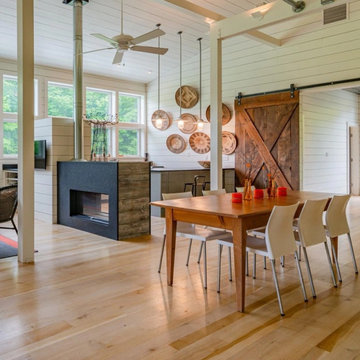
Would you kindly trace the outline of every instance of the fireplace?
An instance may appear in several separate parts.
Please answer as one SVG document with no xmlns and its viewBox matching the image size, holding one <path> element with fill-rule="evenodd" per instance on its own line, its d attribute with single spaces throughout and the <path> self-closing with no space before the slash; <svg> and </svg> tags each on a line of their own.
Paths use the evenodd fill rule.
<svg viewBox="0 0 360 360">
<path fill-rule="evenodd" d="M 116 180 L 118 176 L 117 163 L 75 162 L 58 162 L 58 222 L 61 224 L 97 234 L 103 236 L 118 240 L 118 185 Z"/>
<path fill-rule="evenodd" d="M 108 225 L 109 223 L 109 195 L 107 194 L 92 192 L 80 191 L 74 190 L 70 190 L 70 216 L 76 216 L 81 217 L 90 221 L 97 222 Z"/>
<path fill-rule="evenodd" d="M 148 162 L 99 162 L 68 161 L 57 163 L 58 189 L 58 223 L 67 226 L 117 240 L 127 239 L 143 235 L 148 235 L 150 231 L 150 166 Z"/>
</svg>

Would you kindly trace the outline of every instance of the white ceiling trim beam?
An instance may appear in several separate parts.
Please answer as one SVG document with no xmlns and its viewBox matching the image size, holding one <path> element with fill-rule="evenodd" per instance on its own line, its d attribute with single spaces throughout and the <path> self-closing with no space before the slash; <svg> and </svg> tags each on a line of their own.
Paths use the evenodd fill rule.
<svg viewBox="0 0 360 360">
<path fill-rule="evenodd" d="M 277 47 L 281 46 L 281 40 L 273 37 L 257 30 L 248 30 L 244 35 L 248 37 L 263 43 L 270 46 Z"/>
<path fill-rule="evenodd" d="M 304 10 L 299 13 L 295 13 L 290 5 L 281 0 L 279 0 L 272 3 L 269 7 L 269 11 L 260 19 L 254 19 L 249 12 L 244 12 L 222 20 L 212 24 L 211 27 L 211 32 L 218 34 L 218 38 L 225 39 L 247 33 L 252 30 L 256 30 L 297 17 L 311 14 L 318 11 L 345 3 L 349 3 L 356 0 L 348 1 L 350 0 L 338 0 L 335 2 L 326 6 L 321 5 L 320 0 L 305 0 L 306 6 Z"/>
<path fill-rule="evenodd" d="M 165 2 L 170 3 L 204 17 L 216 21 L 220 21 L 227 19 L 223 15 L 219 14 L 207 9 L 185 0 L 164 0 Z M 269 35 L 263 33 L 257 30 L 250 30 L 245 34 L 254 39 L 268 45 L 275 47 L 281 46 L 281 40 L 275 38 Z"/>
<path fill-rule="evenodd" d="M 207 9 L 190 2 L 186 0 L 164 0 L 164 1 L 190 11 L 197 14 L 213 20 L 218 21 L 226 19 L 224 16 Z"/>
</svg>

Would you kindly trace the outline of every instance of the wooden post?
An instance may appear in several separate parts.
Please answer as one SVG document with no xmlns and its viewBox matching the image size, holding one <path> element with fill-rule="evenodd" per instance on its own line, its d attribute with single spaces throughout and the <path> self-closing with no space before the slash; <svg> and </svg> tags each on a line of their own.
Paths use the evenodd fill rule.
<svg viewBox="0 0 360 360">
<path fill-rule="evenodd" d="M 19 262 L 30 263 L 34 262 L 34 0 L 17 0 L 17 59 L 18 81 L 18 185 L 18 226 L 19 230 L 18 239 L 19 243 L 18 247 L 18 258 Z"/>
<path fill-rule="evenodd" d="M 218 30 L 214 30 L 212 26 L 210 34 L 210 41 L 211 45 L 210 54 L 210 64 L 211 68 L 210 73 L 210 97 L 211 111 L 210 116 L 211 120 L 210 124 L 211 150 L 210 157 L 211 163 L 210 174 L 211 190 L 221 189 L 223 185 L 222 182 L 222 41 L 219 35 Z"/>
</svg>

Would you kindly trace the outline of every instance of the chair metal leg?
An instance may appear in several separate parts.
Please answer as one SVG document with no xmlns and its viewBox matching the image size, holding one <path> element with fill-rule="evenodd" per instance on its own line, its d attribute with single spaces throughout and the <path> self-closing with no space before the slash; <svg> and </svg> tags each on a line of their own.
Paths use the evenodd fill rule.
<svg viewBox="0 0 360 360">
<path fill-rule="evenodd" d="M 17 234 L 18 234 L 18 230 L 12 218 L 11 220 L 12 224 L 16 233 Z"/>
<path fill-rule="evenodd" d="M 337 270 L 338 278 L 339 282 L 342 282 L 342 279 L 339 265 L 338 260 L 335 249 L 333 244 L 331 242 L 331 247 L 335 264 Z"/>
<path fill-rule="evenodd" d="M 306 247 L 303 247 L 304 256 L 307 270 L 310 283 L 310 285 L 312 293 L 314 300 L 316 297 L 316 293 L 313 281 L 313 279 L 310 266 L 308 257 Z"/>
<path fill-rule="evenodd" d="M 298 249 L 298 260 L 301 261 L 301 246 L 299 246 Z"/>
<path fill-rule="evenodd" d="M 188 266 L 189 262 L 190 255 L 191 251 L 192 243 L 192 239 L 190 239 L 189 244 L 188 253 L 187 257 L 186 266 Z"/>
<path fill-rule="evenodd" d="M 232 266 L 231 251 L 231 247 L 228 247 L 229 264 L 229 281 L 232 281 Z"/>
<path fill-rule="evenodd" d="M 249 276 L 249 266 L 248 262 L 249 264 L 248 257 L 248 253 L 246 250 L 245 262 L 246 276 Z"/>
<path fill-rule="evenodd" d="M 337 286 L 337 284 L 333 268 L 331 261 L 330 254 L 328 247 L 328 245 L 326 241 L 325 240 L 324 244 L 327 256 L 328 262 L 330 267 L 331 273 L 332 278 L 334 287 L 336 288 Z"/>
<path fill-rule="evenodd" d="M 158 273 L 160 273 L 161 269 L 163 256 L 165 244 L 166 238 L 166 233 L 165 235 L 164 233 L 162 246 L 160 260 L 158 269 Z"/>
<path fill-rule="evenodd" d="M 202 249 L 203 249 L 204 242 L 201 242 L 199 253 L 197 262 L 199 265 L 202 253 Z"/>
<path fill-rule="evenodd" d="M 206 245 L 206 241 L 204 241 L 204 247 L 203 245 L 204 251 L 204 288 L 207 289 L 207 258 Z"/>
<path fill-rule="evenodd" d="M 295 251 L 295 256 L 298 272 L 300 281 L 303 294 L 305 303 L 306 302 L 308 302 L 308 300 L 305 287 L 302 273 L 300 265 L 297 251 Z"/>
<path fill-rule="evenodd" d="M 351 237 L 349 232 L 348 235 L 347 233 L 348 237 L 348 238 L 351 251 L 353 262 L 355 270 L 355 273 L 358 274 L 358 269 L 357 265 L 354 251 L 352 242 Z"/>
<path fill-rule="evenodd" d="M 256 279 L 256 255 L 254 252 L 253 259 L 253 279 Z"/>
<path fill-rule="evenodd" d="M 264 268 L 266 271 L 267 268 L 266 257 L 265 256 L 263 257 L 264 263 Z"/>
<path fill-rule="evenodd" d="M 272 270 L 273 278 L 276 290 L 279 307 L 281 316 L 282 316 L 286 315 L 284 314 L 282 302 L 279 287 L 276 273 L 275 266 L 275 261 L 272 259 L 270 259 Z"/>
<path fill-rule="evenodd" d="M 285 256 L 281 256 L 280 259 L 280 263 L 283 268 L 284 268 L 285 264 Z"/>
<path fill-rule="evenodd" d="M 221 257 L 222 253 L 223 245 L 219 244 L 218 253 L 218 270 L 217 287 L 217 292 L 220 293 L 220 286 L 221 270 Z"/>
</svg>

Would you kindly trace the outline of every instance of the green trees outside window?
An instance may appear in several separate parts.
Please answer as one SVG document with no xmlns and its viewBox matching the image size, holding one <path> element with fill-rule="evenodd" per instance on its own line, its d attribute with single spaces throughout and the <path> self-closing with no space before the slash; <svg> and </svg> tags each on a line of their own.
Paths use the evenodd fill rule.
<svg viewBox="0 0 360 360">
<path fill-rule="evenodd" d="M 132 130 L 120 129 L 119 132 L 119 154 L 122 155 L 128 156 L 139 155 L 139 130 Z"/>
<path fill-rule="evenodd" d="M 119 109 L 118 113 L 119 117 L 119 122 L 130 123 L 137 123 L 140 121 L 139 118 L 139 111 L 140 99 L 138 96 L 134 96 L 119 94 Z"/>
<path fill-rule="evenodd" d="M 4 121 L 3 124 L 3 154 L 6 155 L 13 155 L 17 154 L 18 150 L 18 143 L 17 122 L 12 122 Z"/>
<path fill-rule="evenodd" d="M 68 86 L 48 82 L 48 115 L 56 117 L 66 117 L 73 118 L 73 90 L 72 86 Z"/>
<path fill-rule="evenodd" d="M 111 109 L 112 93 L 110 92 L 101 91 L 86 89 L 86 115 L 88 119 L 92 119 L 107 120 L 110 113 L 111 115 Z"/>
<path fill-rule="evenodd" d="M 3 112 L 10 113 L 17 113 L 18 104 L 17 91 L 17 79 L 13 78 L 4 78 L 3 81 Z"/>
</svg>

